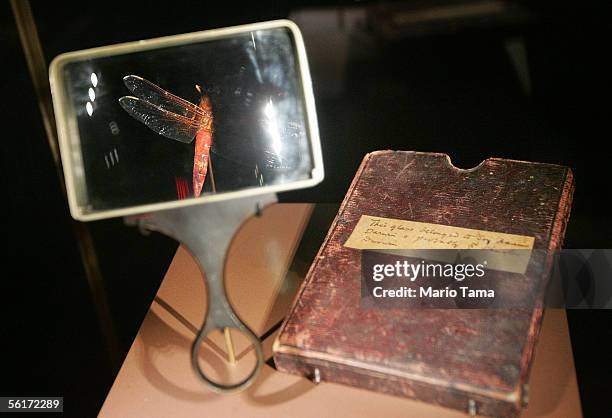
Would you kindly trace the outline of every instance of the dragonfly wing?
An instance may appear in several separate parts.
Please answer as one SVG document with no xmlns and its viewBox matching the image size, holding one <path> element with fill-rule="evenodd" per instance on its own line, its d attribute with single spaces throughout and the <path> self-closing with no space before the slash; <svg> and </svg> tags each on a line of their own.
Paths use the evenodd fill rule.
<svg viewBox="0 0 612 418">
<path fill-rule="evenodd" d="M 194 104 L 169 92 L 141 77 L 133 75 L 128 75 L 123 78 L 125 86 L 137 97 L 170 112 L 192 119 L 197 115 L 204 116 L 204 111 Z"/>
<path fill-rule="evenodd" d="M 198 124 L 196 121 L 174 113 L 160 107 L 156 106 L 149 102 L 132 96 L 124 96 L 119 99 L 119 103 L 126 112 L 139 121 L 157 133 L 171 139 L 186 143 L 191 143 L 196 135 L 198 128 Z"/>
</svg>

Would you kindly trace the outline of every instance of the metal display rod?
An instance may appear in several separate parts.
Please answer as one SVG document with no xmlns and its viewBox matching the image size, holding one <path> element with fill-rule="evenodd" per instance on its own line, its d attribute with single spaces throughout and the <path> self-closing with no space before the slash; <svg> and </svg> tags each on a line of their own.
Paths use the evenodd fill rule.
<svg viewBox="0 0 612 418">
<path fill-rule="evenodd" d="M 11 5 L 28 68 L 37 99 L 51 154 L 53 158 L 62 193 L 66 198 L 65 180 L 61 166 L 56 127 L 51 97 L 47 66 L 29 0 L 11 0 Z M 109 361 L 113 371 L 117 371 L 121 365 L 121 349 L 111 312 L 107 295 L 104 289 L 104 280 L 101 270 L 94 241 L 88 226 L 71 218 L 70 223 L 77 243 L 99 325 L 104 338 L 105 346 L 109 357 Z"/>
</svg>

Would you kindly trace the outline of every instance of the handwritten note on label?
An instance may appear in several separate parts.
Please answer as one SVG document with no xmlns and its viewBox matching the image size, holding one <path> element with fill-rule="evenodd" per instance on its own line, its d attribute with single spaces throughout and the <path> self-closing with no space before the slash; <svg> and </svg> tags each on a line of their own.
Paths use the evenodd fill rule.
<svg viewBox="0 0 612 418">
<path fill-rule="evenodd" d="M 533 237 L 442 225 L 362 215 L 349 238 L 345 243 L 346 247 L 357 249 L 506 249 L 529 250 L 533 248 L 534 241 Z"/>
<path fill-rule="evenodd" d="M 524 274 L 528 266 L 534 242 L 534 237 L 456 227 L 444 225 L 401 220 L 363 215 L 345 243 L 346 247 L 392 254 L 401 256 L 422 258 L 445 262 L 453 262 L 459 253 L 466 252 L 462 250 L 481 250 L 469 252 L 469 256 L 477 263 L 485 263 L 489 269 Z M 431 250 L 457 250 L 455 251 L 433 251 Z"/>
<path fill-rule="evenodd" d="M 407 257 L 413 257 L 450 263 L 457 259 L 459 254 L 468 255 L 477 263 L 485 264 L 488 269 L 524 274 L 527 270 L 535 238 L 522 235 L 506 234 L 499 232 L 483 231 L 478 229 L 460 228 L 452 226 L 385 218 L 373 216 L 362 215 L 348 240 L 344 243 L 345 247 L 373 251 Z"/>
</svg>

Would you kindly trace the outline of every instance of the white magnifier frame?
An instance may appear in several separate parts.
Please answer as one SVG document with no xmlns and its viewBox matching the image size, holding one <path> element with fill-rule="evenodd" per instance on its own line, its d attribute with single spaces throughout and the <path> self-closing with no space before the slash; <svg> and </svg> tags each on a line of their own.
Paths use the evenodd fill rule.
<svg viewBox="0 0 612 418">
<path fill-rule="evenodd" d="M 87 221 L 146 213 L 200 204 L 311 187 L 321 182 L 324 177 L 323 162 L 311 78 L 303 38 L 297 25 L 288 20 L 271 21 L 146 40 L 126 43 L 61 54 L 52 61 L 50 68 L 50 83 L 57 126 L 59 143 L 70 211 L 73 218 L 82 221 Z M 186 45 L 225 38 L 250 32 L 279 28 L 287 29 L 291 34 L 294 48 L 297 77 L 300 79 L 304 104 L 306 132 L 310 148 L 312 168 L 310 178 L 281 184 L 272 184 L 213 194 L 206 194 L 196 198 L 101 210 L 91 209 L 88 199 L 80 137 L 75 114 L 64 78 L 65 67 L 69 64 L 85 60 Z M 93 87 L 99 82 L 96 74 L 92 72 L 91 81 Z M 95 89 L 90 89 L 89 96 L 95 96 Z M 93 108 L 85 108 L 89 112 L 93 112 Z"/>
</svg>

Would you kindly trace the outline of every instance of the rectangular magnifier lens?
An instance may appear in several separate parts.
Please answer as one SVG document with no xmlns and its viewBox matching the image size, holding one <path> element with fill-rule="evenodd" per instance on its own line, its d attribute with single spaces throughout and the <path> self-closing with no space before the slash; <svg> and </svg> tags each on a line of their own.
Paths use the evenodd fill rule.
<svg viewBox="0 0 612 418">
<path fill-rule="evenodd" d="M 303 41 L 297 26 L 290 21 L 282 20 L 135 42 L 58 55 L 51 65 L 50 76 L 63 166 L 72 216 L 82 221 L 142 213 L 199 203 L 314 186 L 323 179 L 323 168 L 312 88 Z"/>
</svg>

